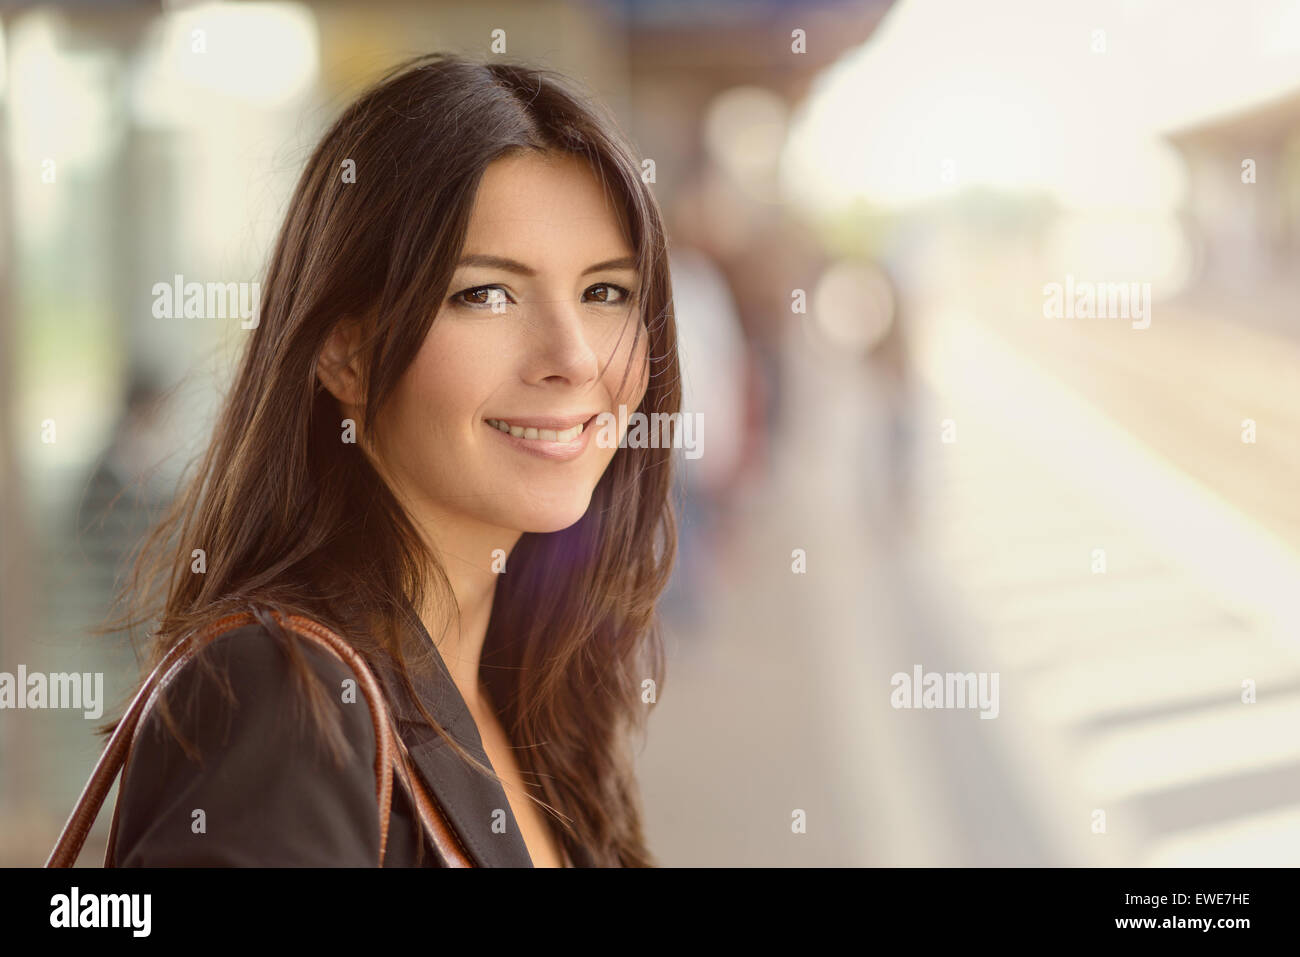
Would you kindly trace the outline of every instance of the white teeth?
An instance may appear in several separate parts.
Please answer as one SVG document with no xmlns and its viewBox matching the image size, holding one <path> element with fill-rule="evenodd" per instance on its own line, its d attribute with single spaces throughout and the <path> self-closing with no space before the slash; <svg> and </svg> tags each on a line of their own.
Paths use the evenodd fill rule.
<svg viewBox="0 0 1300 957">
<path fill-rule="evenodd" d="M 529 427 L 512 426 L 503 420 L 487 419 L 487 423 L 491 426 L 514 436 L 528 439 L 555 442 L 569 442 L 581 435 L 585 427 L 583 423 L 566 430 L 541 429 Z"/>
</svg>

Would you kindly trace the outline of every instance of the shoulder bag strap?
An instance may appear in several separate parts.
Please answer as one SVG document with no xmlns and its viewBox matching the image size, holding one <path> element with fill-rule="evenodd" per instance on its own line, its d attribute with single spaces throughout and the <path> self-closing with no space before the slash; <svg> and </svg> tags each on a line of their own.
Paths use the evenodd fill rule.
<svg viewBox="0 0 1300 957">
<path fill-rule="evenodd" d="M 314 621 L 298 616 L 291 616 L 282 623 L 304 637 L 318 641 L 345 660 L 362 682 L 377 722 L 376 733 L 384 752 L 389 789 L 394 771 L 414 809 L 425 833 L 434 847 L 444 867 L 474 867 L 473 861 L 440 808 L 437 801 L 424 787 L 417 773 L 413 772 L 407 747 L 393 726 L 384 696 L 376 678 L 362 656 L 340 636 Z M 391 801 L 390 795 L 381 800 L 381 866 Z M 382 717 L 383 731 L 379 726 Z"/>
<path fill-rule="evenodd" d="M 275 619 L 284 627 L 326 649 L 347 663 L 357 676 L 369 704 L 376 733 L 376 789 L 380 829 L 379 866 L 383 866 L 391 808 L 393 772 L 396 767 L 399 778 L 431 840 L 447 867 L 474 866 L 439 808 L 408 767 L 409 755 L 393 727 L 382 691 L 362 656 L 340 636 L 314 621 L 299 616 L 279 617 Z M 180 641 L 151 672 L 121 718 L 46 862 L 46 867 L 72 867 L 113 783 L 124 767 L 139 729 L 162 688 L 205 645 L 227 631 L 257 622 L 251 612 L 225 616 L 188 640 Z M 108 867 L 116 833 L 117 811 L 115 807 L 105 858 Z"/>
</svg>

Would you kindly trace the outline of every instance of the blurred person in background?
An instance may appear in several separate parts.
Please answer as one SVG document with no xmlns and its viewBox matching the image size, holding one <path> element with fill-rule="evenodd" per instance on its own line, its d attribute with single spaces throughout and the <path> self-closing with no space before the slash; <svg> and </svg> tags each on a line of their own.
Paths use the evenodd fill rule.
<svg viewBox="0 0 1300 957">
<path fill-rule="evenodd" d="M 738 321 L 735 304 L 723 274 L 705 253 L 674 242 L 672 261 L 673 288 L 682 370 L 683 414 L 694 418 L 693 435 L 698 448 L 687 452 L 681 475 L 683 504 L 680 521 L 679 563 L 665 599 L 666 609 L 691 621 L 697 617 L 700 601 L 710 591 L 718 548 L 717 536 L 725 531 L 729 514 L 736 501 L 747 440 L 752 433 L 746 399 L 750 369 L 748 349 Z"/>
</svg>

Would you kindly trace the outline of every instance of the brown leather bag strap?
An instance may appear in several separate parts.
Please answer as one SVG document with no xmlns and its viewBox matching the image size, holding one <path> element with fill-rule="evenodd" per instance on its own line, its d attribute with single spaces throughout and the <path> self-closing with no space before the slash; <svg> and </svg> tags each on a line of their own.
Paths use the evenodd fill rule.
<svg viewBox="0 0 1300 957">
<path fill-rule="evenodd" d="M 161 678 L 171 672 L 174 665 L 191 653 L 185 641 L 177 643 L 154 669 L 138 691 L 115 728 L 109 740 L 46 863 L 46 867 L 70 867 L 74 865 L 86 838 L 112 785 L 123 765 L 136 729 L 154 698 L 155 691 Z M 208 632 L 235 627 L 230 623 L 245 616 L 237 615 L 221 619 L 210 627 Z"/>
<path fill-rule="evenodd" d="M 473 860 L 464 846 L 455 830 L 446 819 L 437 802 L 423 787 L 418 774 L 412 772 L 410 758 L 405 744 L 399 736 L 395 736 L 396 743 L 402 758 L 395 766 L 397 776 L 418 816 L 424 832 L 434 846 L 443 867 L 475 867 Z"/>
<path fill-rule="evenodd" d="M 363 657 L 344 639 L 315 621 L 298 616 L 274 616 L 278 623 L 342 659 L 356 674 L 369 704 L 376 735 L 376 790 L 380 829 L 379 866 L 383 866 L 391 808 L 393 772 L 395 768 L 419 815 L 422 824 L 449 866 L 474 866 L 433 799 L 424 790 L 415 774 L 410 773 L 405 747 L 394 730 L 382 690 Z M 161 690 L 198 651 L 223 633 L 257 621 L 251 613 L 244 612 L 223 617 L 188 640 L 180 641 L 150 673 L 117 725 L 45 865 L 49 867 L 72 867 L 113 783 L 126 762 L 139 729 Z M 117 811 L 115 807 L 105 863 L 108 867 L 116 831 Z"/>
<path fill-rule="evenodd" d="M 382 690 L 364 658 L 341 637 L 317 623 L 299 616 L 293 616 L 284 623 L 300 634 L 323 641 L 352 667 L 367 689 L 367 698 L 372 704 L 372 714 L 381 717 L 387 740 L 383 746 L 390 794 L 381 801 L 381 867 L 391 804 L 391 784 L 394 771 L 416 813 L 426 835 L 434 846 L 443 865 L 449 867 L 473 867 L 474 863 L 436 801 L 424 788 L 417 773 L 412 772 L 410 757 L 405 744 L 395 731 Z M 377 726 L 377 737 L 381 734 Z"/>
</svg>

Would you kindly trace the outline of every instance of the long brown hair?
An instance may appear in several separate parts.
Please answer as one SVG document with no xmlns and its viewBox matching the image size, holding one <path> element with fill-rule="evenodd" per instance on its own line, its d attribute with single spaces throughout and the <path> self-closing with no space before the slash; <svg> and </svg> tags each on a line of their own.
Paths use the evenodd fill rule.
<svg viewBox="0 0 1300 957">
<path fill-rule="evenodd" d="M 367 316 L 362 432 L 376 418 L 425 338 L 461 253 L 479 181 L 488 163 L 520 151 L 565 152 L 585 157 L 619 209 L 639 266 L 635 336 L 648 335 L 650 374 L 639 412 L 672 415 L 680 410 L 680 383 L 664 228 L 655 199 L 641 178 L 634 154 L 612 118 L 553 71 L 435 53 L 406 61 L 346 108 L 319 143 L 298 182 L 265 276 L 260 315 L 209 444 L 186 488 L 144 545 L 124 597 L 133 609 L 124 624 L 154 623 L 146 645 L 150 668 L 189 634 L 231 612 L 250 610 L 288 649 L 296 685 L 306 691 L 310 712 L 337 750 L 341 736 L 304 656 L 272 615 L 304 614 L 340 632 L 365 656 L 389 656 L 413 698 L 412 670 L 431 665 L 405 638 L 404 616 L 425 605 L 428 582 L 440 593 L 450 627 L 457 612 L 445 572 L 366 456 L 341 440 L 339 403 L 316 380 L 317 357 L 338 320 Z M 562 532 L 523 534 L 498 580 L 480 673 L 539 802 L 557 815 L 565 842 L 597 866 L 650 866 L 632 763 L 633 732 L 644 731 L 643 681 L 662 687 L 664 662 L 655 602 L 669 580 L 676 544 L 670 447 L 617 449 L 582 519 Z M 421 704 L 423 716 L 464 758 L 490 774 L 457 745 Z M 195 547 L 206 552 L 206 573 L 190 570 Z M 355 162 L 355 182 L 341 176 L 346 160 Z"/>
</svg>

